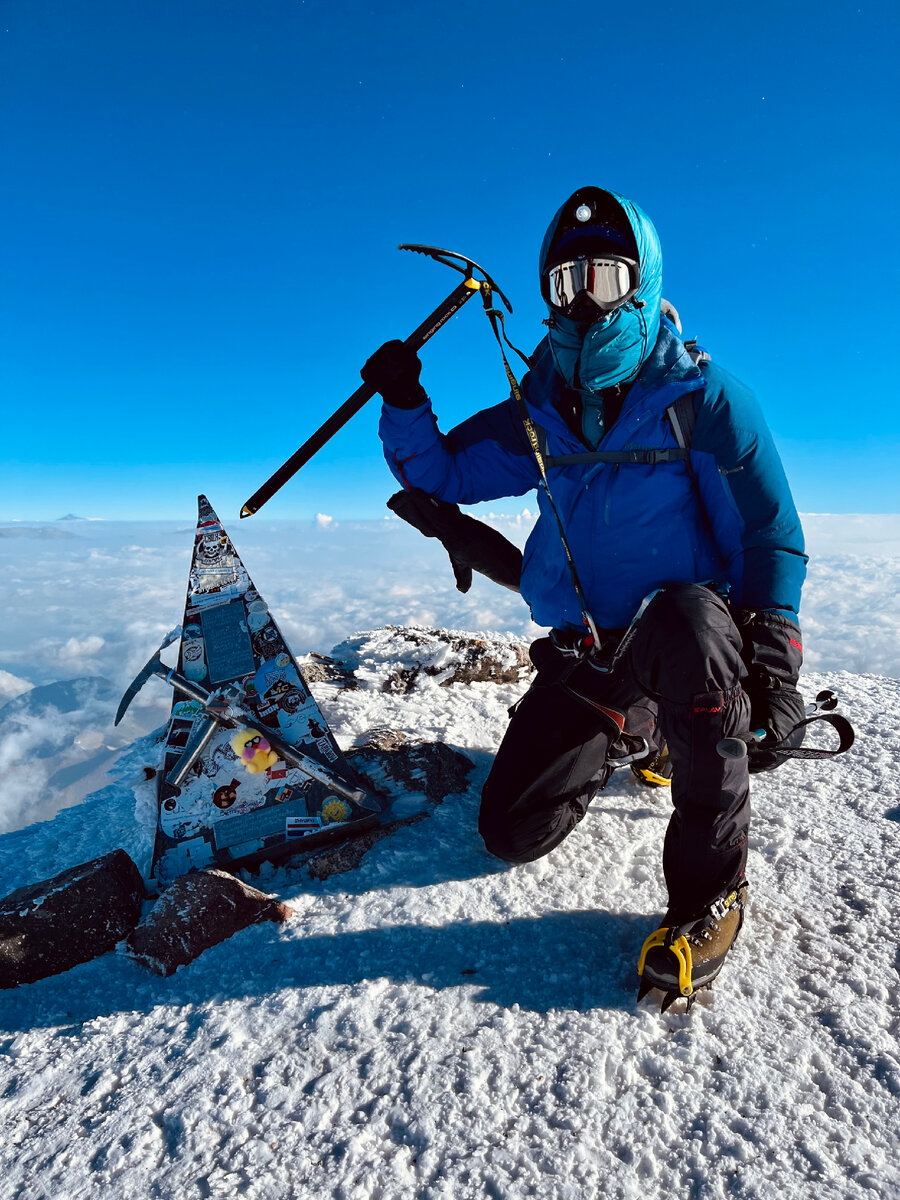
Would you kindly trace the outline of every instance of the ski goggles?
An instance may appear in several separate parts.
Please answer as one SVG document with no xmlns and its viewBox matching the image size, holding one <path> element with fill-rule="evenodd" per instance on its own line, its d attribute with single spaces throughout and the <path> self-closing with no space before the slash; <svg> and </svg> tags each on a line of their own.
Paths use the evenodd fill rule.
<svg viewBox="0 0 900 1200">
<path fill-rule="evenodd" d="M 561 263 L 549 269 L 544 275 L 544 298 L 553 306 L 565 313 L 584 292 L 604 311 L 612 311 L 633 296 L 639 285 L 639 271 L 637 262 L 624 257 L 606 255 L 593 257 L 584 257 Z"/>
</svg>

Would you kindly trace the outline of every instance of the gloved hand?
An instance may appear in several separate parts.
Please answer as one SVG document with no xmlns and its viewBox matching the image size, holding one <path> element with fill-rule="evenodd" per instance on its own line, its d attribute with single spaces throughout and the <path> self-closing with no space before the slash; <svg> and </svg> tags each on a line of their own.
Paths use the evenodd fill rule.
<svg viewBox="0 0 900 1200">
<path fill-rule="evenodd" d="M 749 768 L 752 773 L 773 769 L 788 760 L 770 747 L 786 739 L 785 747 L 797 747 L 803 742 L 804 730 L 792 732 L 805 715 L 804 701 L 796 686 L 802 661 L 801 631 L 794 622 L 779 613 L 740 611 L 734 615 L 743 640 L 742 657 L 748 672 L 742 688 L 751 702 L 751 729 L 766 729 L 767 739 L 749 749 Z"/>
<path fill-rule="evenodd" d="M 385 343 L 369 358 L 360 372 L 363 381 L 381 394 L 386 403 L 402 409 L 413 409 L 426 402 L 428 398 L 419 380 L 422 364 L 416 352 L 399 340 L 395 339 Z"/>
<path fill-rule="evenodd" d="M 523 553 L 496 530 L 460 511 L 458 506 L 438 499 L 413 486 L 393 495 L 386 503 L 390 509 L 426 536 L 438 539 L 448 552 L 455 575 L 457 589 L 465 594 L 471 586 L 473 570 L 477 570 L 492 581 L 519 592 Z"/>
</svg>

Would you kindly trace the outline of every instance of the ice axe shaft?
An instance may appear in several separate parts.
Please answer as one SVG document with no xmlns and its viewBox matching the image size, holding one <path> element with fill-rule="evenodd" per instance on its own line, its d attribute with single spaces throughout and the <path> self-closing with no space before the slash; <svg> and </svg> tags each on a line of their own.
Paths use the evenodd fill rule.
<svg viewBox="0 0 900 1200">
<path fill-rule="evenodd" d="M 398 248 L 422 253 L 462 273 L 465 278 L 454 290 L 405 340 L 405 345 L 417 351 L 486 284 L 502 298 L 510 312 L 509 303 L 484 270 L 471 259 L 436 247 L 409 244 Z M 338 409 L 243 505 L 240 516 L 245 518 L 255 514 L 280 489 L 377 393 L 370 385 L 362 384 Z M 473 278 L 476 270 L 485 278 L 481 280 Z"/>
<path fill-rule="evenodd" d="M 363 383 L 246 502 L 241 509 L 241 519 L 253 515 L 279 490 L 377 393 L 370 385 Z M 463 281 L 407 340 L 406 344 L 417 350 L 481 287 L 475 280 L 472 286 Z"/>
</svg>

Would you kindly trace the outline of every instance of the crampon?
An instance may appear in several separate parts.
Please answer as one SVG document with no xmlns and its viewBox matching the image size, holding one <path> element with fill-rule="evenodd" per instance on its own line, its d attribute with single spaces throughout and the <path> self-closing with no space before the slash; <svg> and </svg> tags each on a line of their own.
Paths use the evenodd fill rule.
<svg viewBox="0 0 900 1200">
<path fill-rule="evenodd" d="M 644 786 L 653 788 L 664 787 L 671 787 L 672 777 L 672 765 L 667 746 L 664 742 L 660 749 L 646 758 L 631 764 L 631 770 L 638 782 Z"/>
<path fill-rule="evenodd" d="M 701 915 L 681 924 L 663 925 L 648 937 L 643 946 L 638 965 L 639 984 L 638 1002 L 655 987 L 664 993 L 660 1008 L 663 1013 L 678 999 L 686 999 L 689 1013 L 699 991 L 710 988 L 718 974 L 742 927 L 748 892 L 747 881 L 741 880 L 737 885 L 709 906 Z"/>
</svg>

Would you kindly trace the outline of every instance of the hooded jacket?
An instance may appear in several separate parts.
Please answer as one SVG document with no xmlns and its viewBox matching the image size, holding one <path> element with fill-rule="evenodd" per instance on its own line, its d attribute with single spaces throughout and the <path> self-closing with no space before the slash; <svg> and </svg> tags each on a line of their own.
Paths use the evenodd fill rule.
<svg viewBox="0 0 900 1200">
<path fill-rule="evenodd" d="M 691 395 L 696 420 L 690 447 L 690 470 L 685 462 L 564 464 L 548 467 L 550 489 L 565 530 L 592 618 L 601 630 L 625 628 L 648 593 L 668 583 L 713 583 L 738 608 L 779 611 L 796 620 L 806 568 L 802 530 L 781 462 L 757 402 L 749 389 L 714 363 L 694 364 L 672 323 L 658 315 L 658 294 L 654 311 L 646 313 L 649 347 L 616 421 L 599 442 L 598 451 L 677 448 L 678 442 L 666 410 L 680 395 Z M 538 487 L 539 518 L 525 548 L 520 588 L 537 625 L 582 630 L 583 622 L 559 533 L 513 397 L 468 419 L 446 435 L 440 433 L 429 401 L 410 411 L 384 404 L 380 427 L 387 463 L 403 486 L 416 486 L 445 501 L 464 504 L 526 494 Z M 565 387 L 547 339 L 539 348 L 520 387 L 532 420 L 544 433 L 548 458 L 585 453 L 585 445 L 564 419 Z M 625 208 L 641 250 L 655 265 L 642 282 L 660 291 L 661 262 L 655 230 L 636 205 Z"/>
</svg>

